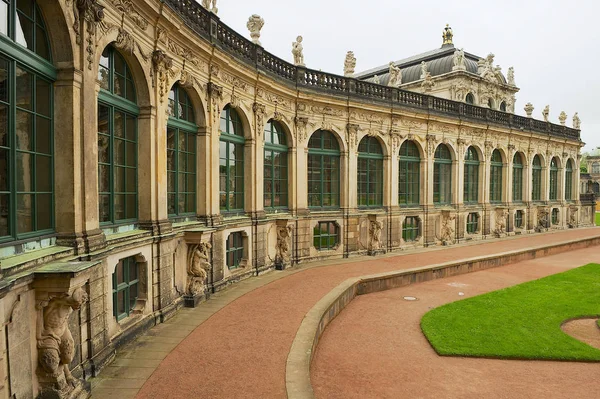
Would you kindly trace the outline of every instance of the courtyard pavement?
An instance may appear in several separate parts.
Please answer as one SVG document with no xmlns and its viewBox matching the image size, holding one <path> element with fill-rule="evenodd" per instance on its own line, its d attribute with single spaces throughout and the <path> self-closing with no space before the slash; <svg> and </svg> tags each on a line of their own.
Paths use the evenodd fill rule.
<svg viewBox="0 0 600 399">
<path fill-rule="evenodd" d="M 302 319 L 315 303 L 338 284 L 351 277 L 404 269 L 537 246 L 591 237 L 600 236 L 600 229 L 590 228 L 563 231 L 457 245 L 450 247 L 439 247 L 402 252 L 376 257 L 364 257 L 313 263 L 280 272 L 276 271 L 243 281 L 222 292 L 217 293 L 207 302 L 194 309 L 183 309 L 173 318 L 149 331 L 137 340 L 121 350 L 113 363 L 102 371 L 99 377 L 92 380 L 92 395 L 93 399 L 110 398 L 286 398 L 285 371 L 288 353 Z"/>
</svg>

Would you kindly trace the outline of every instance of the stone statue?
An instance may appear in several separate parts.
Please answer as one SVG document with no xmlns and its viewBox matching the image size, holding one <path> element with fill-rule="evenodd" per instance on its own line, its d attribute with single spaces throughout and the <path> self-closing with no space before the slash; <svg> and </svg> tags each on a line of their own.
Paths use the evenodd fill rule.
<svg viewBox="0 0 600 399">
<path fill-rule="evenodd" d="M 459 49 L 461 50 L 457 50 L 454 52 L 453 63 L 454 65 L 452 69 L 454 71 L 461 70 L 466 71 L 464 49 Z"/>
<path fill-rule="evenodd" d="M 356 59 L 353 52 L 352 51 L 348 51 L 344 62 L 344 76 L 346 77 L 350 77 L 354 74 L 356 65 Z"/>
<path fill-rule="evenodd" d="M 211 248 L 211 244 L 207 242 L 200 242 L 202 243 L 190 247 L 187 266 L 188 279 L 186 293 L 191 296 L 200 295 L 204 294 L 205 288 L 205 282 L 207 278 L 207 271 L 211 266 L 209 256 L 209 251 Z"/>
<path fill-rule="evenodd" d="M 493 82 L 497 82 L 496 73 L 500 71 L 498 65 L 495 69 L 493 65 L 495 55 L 491 53 L 484 59 L 480 59 L 478 62 L 478 74 L 483 78 L 489 81 Z"/>
<path fill-rule="evenodd" d="M 68 327 L 68 320 L 70 315 L 74 310 L 78 310 L 88 299 L 86 292 L 81 288 L 77 288 L 70 294 L 65 293 L 38 304 L 37 339 L 38 360 L 39 364 L 38 373 L 42 392 L 48 392 L 49 397 L 69 398 L 75 389 L 80 389 L 81 383 L 70 372 L 69 365 L 73 359 L 75 350 L 73 337 Z"/>
<path fill-rule="evenodd" d="M 446 26 L 443 32 L 442 39 L 443 37 L 443 45 L 446 44 L 452 44 L 453 42 L 453 33 L 452 28 L 448 25 L 450 24 L 446 24 Z"/>
<path fill-rule="evenodd" d="M 305 66 L 304 62 L 303 53 L 303 48 L 302 44 L 301 44 L 303 40 L 302 36 L 298 36 L 295 42 L 292 43 L 292 52 L 294 59 L 294 65 L 299 66 Z"/>
<path fill-rule="evenodd" d="M 506 109 L 508 113 L 512 113 L 514 114 L 515 109 L 515 105 L 516 99 L 514 95 L 508 99 L 506 105 Z"/>
<path fill-rule="evenodd" d="M 424 61 L 422 61 L 421 64 L 421 72 L 420 79 L 425 79 L 426 76 L 428 72 L 428 67 L 426 62 Z"/>
<path fill-rule="evenodd" d="M 390 62 L 389 65 L 389 75 L 388 86 L 393 87 L 399 87 L 402 83 L 402 75 L 401 70 L 399 67 L 395 66 L 394 62 Z"/>
<path fill-rule="evenodd" d="M 573 228 L 577 227 L 577 214 L 578 208 L 576 207 L 571 207 L 570 210 L 570 214 L 568 226 L 571 228 Z"/>
<path fill-rule="evenodd" d="M 292 234 L 292 226 L 284 226 L 278 227 L 277 232 L 276 257 L 276 263 L 282 264 L 289 260 L 290 254 L 290 241 Z"/>
<path fill-rule="evenodd" d="M 454 244 L 454 240 L 455 232 L 454 228 L 456 215 L 447 212 L 443 212 L 442 219 L 441 232 L 440 240 L 443 245 L 450 245 Z"/>
<path fill-rule="evenodd" d="M 376 84 L 381 84 L 380 77 L 378 75 L 374 75 L 373 79 L 373 83 Z"/>
<path fill-rule="evenodd" d="M 435 82 L 433 80 L 430 72 L 427 72 L 425 77 L 421 85 L 422 87 L 425 92 L 430 91 L 435 86 Z"/>
<path fill-rule="evenodd" d="M 381 249 L 381 241 L 382 223 L 379 221 L 371 220 L 369 230 L 370 239 L 369 246 L 369 251 L 376 251 Z"/>
<path fill-rule="evenodd" d="M 217 4 L 217 0 L 202 0 L 202 6 L 216 15 L 218 12 Z"/>
<path fill-rule="evenodd" d="M 537 213 L 538 221 L 538 226 L 536 227 L 536 231 L 541 231 L 549 227 L 548 218 L 548 213 L 549 213 L 547 209 L 541 207 L 539 208 L 538 209 L 538 215 Z"/>
<path fill-rule="evenodd" d="M 508 85 L 512 86 L 516 86 L 515 82 L 514 73 L 514 67 L 509 67 L 507 75 L 507 81 Z"/>
<path fill-rule="evenodd" d="M 549 120 L 549 105 L 546 105 L 542 112 L 542 115 L 544 119 L 544 121 L 548 122 Z"/>
<path fill-rule="evenodd" d="M 578 118 L 578 113 L 576 112 L 573 117 L 573 128 L 576 129 L 580 130 L 581 126 L 581 121 L 579 117 Z"/>
<path fill-rule="evenodd" d="M 509 213 L 507 209 L 498 209 L 496 210 L 495 221 L 495 235 L 500 236 L 506 233 L 506 224 L 508 213 Z"/>
<path fill-rule="evenodd" d="M 524 109 L 527 115 L 527 117 L 531 118 L 534 110 L 534 106 L 529 102 L 525 105 Z"/>
<path fill-rule="evenodd" d="M 564 126 L 566 125 L 567 115 L 564 111 L 561 111 L 560 115 L 559 113 L 559 121 L 562 126 Z"/>
<path fill-rule="evenodd" d="M 247 27 L 249 29 L 250 33 L 253 43 L 258 44 L 256 45 L 262 46 L 259 40 L 260 36 L 260 31 L 264 25 L 264 19 L 257 15 L 258 14 L 254 14 L 248 18 Z"/>
</svg>

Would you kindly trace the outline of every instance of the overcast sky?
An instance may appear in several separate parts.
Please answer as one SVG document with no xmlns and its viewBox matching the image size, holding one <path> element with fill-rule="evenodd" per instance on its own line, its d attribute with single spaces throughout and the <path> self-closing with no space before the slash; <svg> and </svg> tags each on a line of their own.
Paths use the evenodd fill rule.
<svg viewBox="0 0 600 399">
<path fill-rule="evenodd" d="M 453 29 L 455 46 L 483 58 L 490 52 L 496 54 L 495 63 L 500 65 L 505 74 L 509 66 L 514 66 L 516 84 L 521 90 L 517 93 L 516 114 L 526 115 L 522 107 L 529 101 L 535 106 L 534 117 L 542 120 L 541 112 L 546 104 L 550 104 L 550 121 L 558 123 L 558 114 L 563 110 L 568 114 L 567 125 L 571 127 L 573 114 L 577 111 L 582 122 L 582 140 L 586 143 L 583 152 L 600 146 L 600 87 L 600 0 L 508 0 L 487 2 L 468 0 L 453 1 L 430 0 L 426 2 L 415 1 L 381 0 L 360 1 L 354 0 L 218 0 L 218 15 L 225 23 L 249 39 L 249 33 L 246 25 L 249 15 L 258 14 L 265 20 L 260 39 L 265 49 L 281 58 L 292 61 L 291 46 L 297 35 L 303 35 L 304 59 L 308 67 L 342 75 L 346 51 L 353 50 L 357 59 L 356 72 L 365 70 L 440 47 L 442 43 L 441 33 L 448 22 Z"/>
</svg>

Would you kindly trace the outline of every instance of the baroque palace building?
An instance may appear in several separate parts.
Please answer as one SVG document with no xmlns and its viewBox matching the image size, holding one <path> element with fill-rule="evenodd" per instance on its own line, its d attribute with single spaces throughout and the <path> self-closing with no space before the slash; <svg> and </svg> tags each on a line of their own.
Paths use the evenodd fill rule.
<svg viewBox="0 0 600 399">
<path fill-rule="evenodd" d="M 295 64 L 287 63 L 233 30 L 193 0 L 0 0 L 0 315 L 5 333 L 0 334 L 0 397 L 85 397 L 90 385 L 83 380 L 99 373 L 120 346 L 142 331 L 169 318 L 180 306 L 190 306 L 234 282 L 269 270 L 309 261 L 388 252 L 592 225 L 594 196 L 579 195 L 580 129 L 538 120 L 513 114 L 517 89 L 511 69 L 505 77 L 490 55 L 484 59 L 454 48 L 451 29 L 445 29 L 442 48 L 361 73 L 341 77 L 302 66 L 300 39 L 294 45 Z"/>
</svg>

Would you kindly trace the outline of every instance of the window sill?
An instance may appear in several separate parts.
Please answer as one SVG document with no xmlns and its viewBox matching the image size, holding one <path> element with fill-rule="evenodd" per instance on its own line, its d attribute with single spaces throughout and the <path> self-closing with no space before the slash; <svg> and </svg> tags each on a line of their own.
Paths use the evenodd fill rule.
<svg viewBox="0 0 600 399">
<path fill-rule="evenodd" d="M 143 230 L 136 229 L 128 231 L 119 233 L 106 234 L 106 240 L 108 244 L 112 244 L 128 239 L 139 237 L 150 236 L 151 232 L 148 230 Z"/>
<path fill-rule="evenodd" d="M 40 264 L 61 256 L 61 255 L 66 256 L 72 253 L 73 249 L 69 247 L 55 246 L 41 249 L 0 259 L 0 269 L 5 270 L 21 266 L 31 265 L 32 266 Z"/>
</svg>

